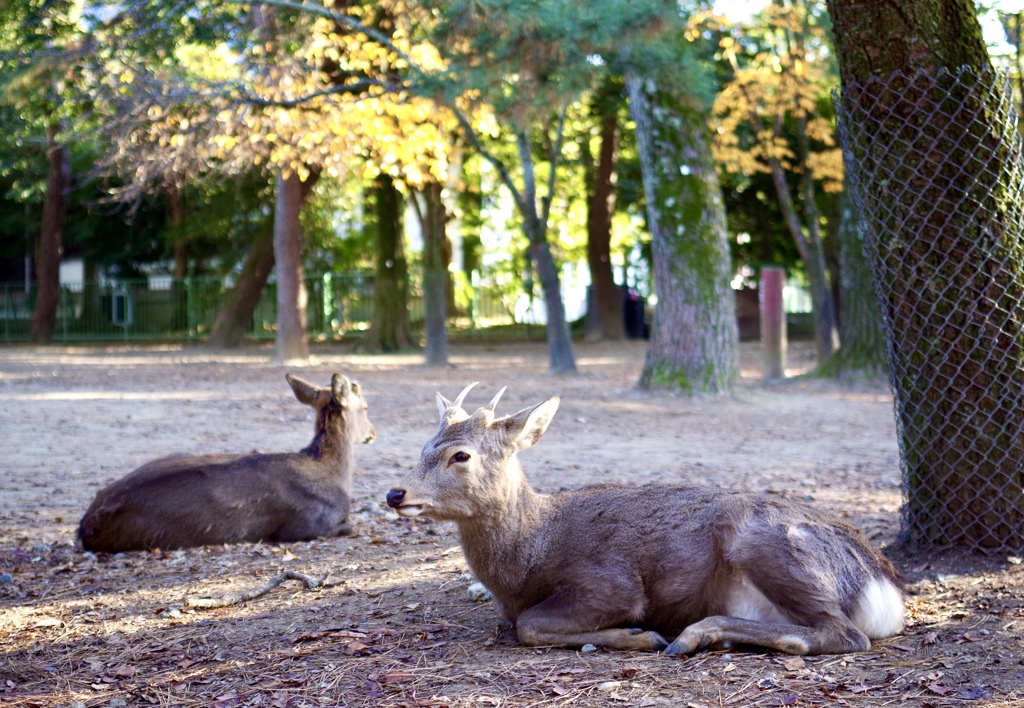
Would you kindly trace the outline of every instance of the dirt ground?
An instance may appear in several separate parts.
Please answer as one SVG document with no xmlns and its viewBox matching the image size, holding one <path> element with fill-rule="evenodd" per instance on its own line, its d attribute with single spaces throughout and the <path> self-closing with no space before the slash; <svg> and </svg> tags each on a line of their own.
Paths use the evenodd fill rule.
<svg viewBox="0 0 1024 708">
<path fill-rule="evenodd" d="M 1024 706 L 1024 567 L 1017 558 L 892 557 L 910 584 L 908 630 L 862 654 L 798 658 L 758 651 L 706 652 L 682 659 L 642 653 L 522 648 L 488 601 L 473 602 L 466 591 L 471 582 L 452 524 L 399 518 L 383 504 L 384 493 L 416 463 L 421 446 L 436 430 L 435 390 L 452 398 L 470 381 L 481 381 L 466 406 L 484 405 L 501 385 L 510 387 L 497 411 L 504 414 L 559 394 L 562 406 L 542 442 L 522 457 L 533 486 L 546 493 L 591 483 L 702 483 L 800 498 L 848 518 L 882 547 L 895 541 L 901 499 L 891 397 L 883 384 L 847 390 L 825 381 L 798 379 L 763 385 L 757 346 L 743 344 L 745 389 L 733 400 L 701 400 L 636 391 L 645 345 L 578 345 L 579 376 L 549 377 L 544 344 L 470 343 L 455 346 L 449 370 L 424 370 L 417 355 L 369 356 L 324 347 L 299 375 L 322 386 L 339 370 L 362 383 L 379 438 L 357 450 L 353 536 L 280 546 L 250 545 L 114 555 L 81 553 L 74 548 L 74 526 L 98 489 L 149 459 L 172 452 L 297 451 L 311 438 L 311 410 L 296 401 L 284 380 L 285 367 L 271 362 L 266 347 L 224 354 L 177 347 L 0 349 L 0 705 L 30 707 L 141 706 L 638 706 Z M 328 580 L 316 591 L 290 579 L 260 598 L 220 609 L 186 609 L 185 598 L 257 589 L 286 570 Z M 793 343 L 789 360 L 794 375 L 812 362 L 807 345 Z"/>
</svg>

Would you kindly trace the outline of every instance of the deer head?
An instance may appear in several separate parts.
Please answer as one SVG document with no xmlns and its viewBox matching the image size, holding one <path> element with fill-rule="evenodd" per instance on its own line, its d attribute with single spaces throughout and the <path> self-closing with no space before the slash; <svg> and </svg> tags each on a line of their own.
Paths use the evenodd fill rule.
<svg viewBox="0 0 1024 708">
<path fill-rule="evenodd" d="M 314 408 L 316 412 L 315 430 L 318 436 L 327 435 L 333 438 L 342 429 L 346 430 L 351 441 L 368 443 L 375 439 L 376 432 L 367 415 L 368 407 L 358 383 L 349 381 L 344 375 L 337 373 L 332 376 L 330 388 L 316 386 L 303 380 L 292 374 L 286 374 L 286 378 L 296 397 L 299 401 Z M 343 419 L 345 424 L 341 425 Z"/>
<path fill-rule="evenodd" d="M 440 423 L 437 433 L 423 446 L 419 463 L 404 484 L 387 493 L 387 504 L 404 516 L 411 517 L 421 514 L 439 520 L 466 521 L 505 506 L 526 484 L 517 456 L 518 452 L 536 444 L 545 432 L 558 407 L 559 399 L 553 398 L 505 417 L 495 417 L 494 410 L 505 389 L 501 389 L 487 405 L 470 414 L 461 407 L 466 395 L 476 383 L 466 387 L 452 403 L 437 392 Z"/>
</svg>

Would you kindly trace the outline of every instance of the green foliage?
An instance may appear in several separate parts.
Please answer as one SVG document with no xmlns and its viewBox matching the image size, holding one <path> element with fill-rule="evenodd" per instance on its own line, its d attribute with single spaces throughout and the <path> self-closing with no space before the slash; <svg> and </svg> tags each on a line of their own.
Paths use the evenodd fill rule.
<svg viewBox="0 0 1024 708">
<path fill-rule="evenodd" d="M 527 3 L 520 0 L 457 0 L 453 2 L 427 2 L 440 19 L 432 35 L 449 67 L 435 88 L 447 92 L 446 100 L 454 100 L 455 95 L 478 92 L 497 114 L 520 128 L 570 97 L 577 97 L 592 87 L 596 68 L 608 65 L 621 74 L 624 63 L 632 61 L 664 61 L 673 54 L 670 28 L 678 16 L 678 5 L 660 0 L 604 0 L 600 2 L 548 0 Z"/>
<path fill-rule="evenodd" d="M 362 224 L 357 217 L 362 211 L 363 190 L 355 182 L 344 182 L 328 176 L 322 177 L 302 213 L 305 262 L 311 272 L 337 272 L 368 271 L 374 268 L 374 249 L 376 228 L 374 211 L 369 209 L 364 215 Z"/>
<path fill-rule="evenodd" d="M 800 254 L 782 219 L 774 186 L 770 174 L 759 173 L 754 175 L 720 174 L 727 215 L 733 261 L 735 268 L 747 267 L 751 269 L 751 275 L 756 276 L 755 272 L 761 265 L 780 265 L 791 271 L 801 270 Z"/>
</svg>

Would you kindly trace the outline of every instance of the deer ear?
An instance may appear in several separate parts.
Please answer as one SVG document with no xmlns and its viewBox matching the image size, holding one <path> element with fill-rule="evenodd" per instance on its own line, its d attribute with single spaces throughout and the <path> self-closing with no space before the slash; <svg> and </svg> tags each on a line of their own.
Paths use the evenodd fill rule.
<svg viewBox="0 0 1024 708">
<path fill-rule="evenodd" d="M 517 451 L 525 450 L 537 443 L 546 431 L 558 407 L 560 401 L 559 397 L 552 397 L 546 401 L 496 421 L 495 425 L 503 426 L 507 442 L 515 447 Z"/>
<path fill-rule="evenodd" d="M 333 398 L 342 409 L 348 407 L 348 402 L 350 388 L 350 384 L 347 378 L 343 375 L 339 373 L 335 373 L 332 377 L 332 382 L 331 389 Z"/>
<path fill-rule="evenodd" d="M 310 406 L 314 405 L 316 395 L 317 391 L 317 387 L 289 373 L 290 374 L 286 374 L 286 379 L 292 389 L 295 396 L 300 402 Z"/>
</svg>

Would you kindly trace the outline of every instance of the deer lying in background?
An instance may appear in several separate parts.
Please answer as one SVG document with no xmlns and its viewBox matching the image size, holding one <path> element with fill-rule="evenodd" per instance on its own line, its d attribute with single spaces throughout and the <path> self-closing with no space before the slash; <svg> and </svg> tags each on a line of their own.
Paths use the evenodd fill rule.
<svg viewBox="0 0 1024 708">
<path fill-rule="evenodd" d="M 335 373 L 330 388 L 319 388 L 288 373 L 286 377 L 297 399 L 316 410 L 315 434 L 311 443 L 300 452 L 268 454 L 216 454 L 197 456 L 169 456 L 149 462 L 100 491 L 80 522 L 78 535 L 84 550 L 112 552 L 160 548 L 169 549 L 239 542 L 288 542 L 352 533 L 347 520 L 350 507 L 355 443 L 372 441 L 376 434 L 358 385 Z"/>
<path fill-rule="evenodd" d="M 854 526 L 812 508 L 766 495 L 726 492 L 711 488 L 650 485 L 634 488 L 601 485 L 546 495 L 531 490 L 516 454 L 538 443 L 558 407 L 558 397 L 498 419 L 493 412 L 504 389 L 486 406 L 469 415 L 461 406 L 471 384 L 451 403 L 437 393 L 441 421 L 439 431 L 424 445 L 420 461 L 405 483 L 387 493 L 387 504 L 408 518 L 419 515 L 457 522 L 464 554 L 475 576 L 491 591 L 503 615 L 514 624 L 523 645 L 581 646 L 591 644 L 626 650 L 662 650 L 672 656 L 714 646 L 755 645 L 793 654 L 826 654 L 868 650 L 872 640 L 892 636 L 904 627 L 904 602 L 896 571 Z"/>
</svg>

